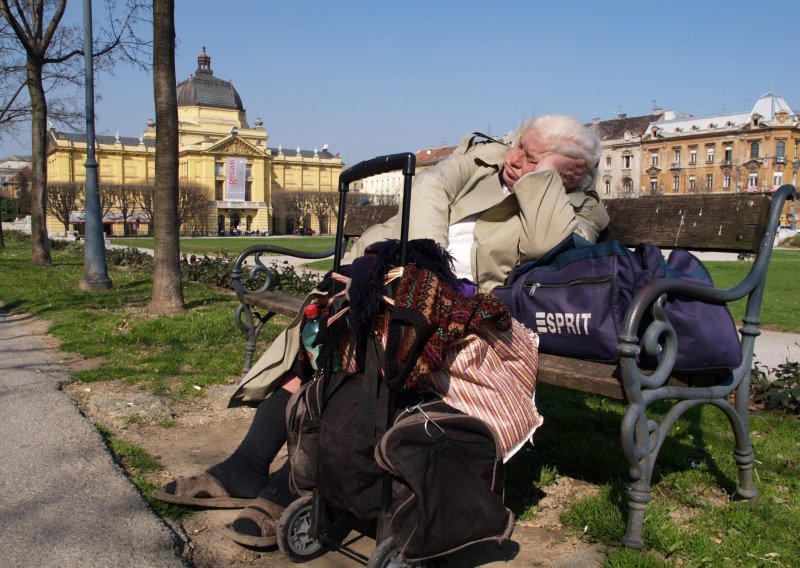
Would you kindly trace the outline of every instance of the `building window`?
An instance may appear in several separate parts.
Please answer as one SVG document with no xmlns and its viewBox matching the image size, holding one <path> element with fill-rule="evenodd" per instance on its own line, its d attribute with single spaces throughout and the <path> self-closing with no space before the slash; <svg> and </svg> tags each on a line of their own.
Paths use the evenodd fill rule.
<svg viewBox="0 0 800 568">
<path fill-rule="evenodd" d="M 730 188 L 730 184 L 731 178 L 729 173 L 725 173 L 723 176 L 723 189 L 725 190 L 729 190 Z"/>
<path fill-rule="evenodd" d="M 654 152 L 651 152 L 650 160 L 651 166 L 658 166 L 659 156 L 657 151 L 652 151 Z"/>
<path fill-rule="evenodd" d="M 748 176 L 748 188 L 750 189 L 754 189 L 758 187 L 758 174 L 756 173 L 750 173 Z"/>
<path fill-rule="evenodd" d="M 696 176 L 694 175 L 690 175 L 689 178 L 689 189 L 691 190 L 695 190 L 696 188 Z"/>
<path fill-rule="evenodd" d="M 689 163 L 692 164 L 696 164 L 697 160 L 697 148 L 695 147 L 691 147 L 689 151 Z"/>
<path fill-rule="evenodd" d="M 631 178 L 627 177 L 623 179 L 623 191 L 627 194 L 628 194 L 632 193 L 633 189 L 633 182 Z"/>
<path fill-rule="evenodd" d="M 223 184 L 224 184 L 223 180 L 216 180 L 215 185 L 215 200 L 218 201 L 222 201 L 223 199 Z"/>
<path fill-rule="evenodd" d="M 732 162 L 732 147 L 730 146 L 726 146 L 725 149 L 725 156 L 724 160 L 727 164 Z"/>
<path fill-rule="evenodd" d="M 711 190 L 713 189 L 713 174 L 707 174 L 706 177 L 706 189 L 710 191 Z"/>
<path fill-rule="evenodd" d="M 252 201 L 251 194 L 252 196 L 252 182 L 250 181 L 246 181 L 245 194 L 245 201 Z"/>
<path fill-rule="evenodd" d="M 776 141 L 776 158 L 784 159 L 785 157 L 785 141 L 781 140 L 777 140 L 779 141 Z"/>
<path fill-rule="evenodd" d="M 605 179 L 605 194 L 610 194 L 611 190 L 611 181 L 607 179 L 606 181 Z"/>
<path fill-rule="evenodd" d="M 707 146 L 707 151 L 706 162 L 710 164 L 714 162 L 714 155 L 715 151 L 713 146 L 709 146 L 708 148 Z"/>
<path fill-rule="evenodd" d="M 224 163 L 222 162 L 216 162 L 215 165 L 215 176 L 218 177 L 224 177 Z"/>
<path fill-rule="evenodd" d="M 775 172 L 774 175 L 774 181 L 773 185 L 775 189 L 776 188 L 780 187 L 783 183 L 783 172 Z"/>
<path fill-rule="evenodd" d="M 605 169 L 607 170 L 611 170 L 612 166 L 612 160 L 611 156 L 606 156 Z"/>
<path fill-rule="evenodd" d="M 678 148 L 674 149 L 673 150 L 673 165 L 680 165 L 681 159 L 681 150 Z"/>
<path fill-rule="evenodd" d="M 677 176 L 673 176 L 673 181 L 672 188 L 674 192 L 678 192 L 680 188 L 680 180 L 679 176 L 675 175 Z"/>
<path fill-rule="evenodd" d="M 623 168 L 625 169 L 629 169 L 633 166 L 631 166 L 632 162 L 632 156 L 630 155 L 624 155 L 622 156 L 623 160 Z"/>
<path fill-rule="evenodd" d="M 251 178 L 252 176 L 252 165 L 250 164 L 246 164 L 246 178 Z"/>
<path fill-rule="evenodd" d="M 759 142 L 753 142 L 752 144 L 751 142 L 750 153 L 750 159 L 754 159 L 759 157 L 760 147 L 760 146 Z"/>
<path fill-rule="evenodd" d="M 650 180 L 650 188 L 651 192 L 656 192 L 657 190 L 657 185 L 658 179 L 655 177 L 651 177 Z"/>
</svg>

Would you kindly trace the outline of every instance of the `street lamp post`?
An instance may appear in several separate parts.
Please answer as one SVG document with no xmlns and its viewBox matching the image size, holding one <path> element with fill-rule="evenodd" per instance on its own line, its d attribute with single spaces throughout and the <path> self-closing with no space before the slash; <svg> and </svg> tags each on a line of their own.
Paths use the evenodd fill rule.
<svg viewBox="0 0 800 568">
<path fill-rule="evenodd" d="M 95 131 L 94 106 L 92 11 L 91 0 L 84 0 L 83 4 L 84 12 L 83 17 L 84 39 L 85 81 L 86 139 L 87 156 L 85 164 L 86 173 L 85 198 L 85 237 L 84 274 L 79 285 L 80 289 L 90 291 L 111 289 L 113 283 L 107 274 L 105 251 L 105 244 L 100 207 L 98 185 L 98 164 L 95 158 Z"/>
<path fill-rule="evenodd" d="M 800 169 L 800 157 L 792 162 L 793 175 L 792 184 L 796 190 L 797 186 L 797 182 L 798 172 Z M 791 211 L 791 229 L 794 230 L 797 228 L 796 221 L 796 206 L 797 198 L 792 200 Z"/>
</svg>

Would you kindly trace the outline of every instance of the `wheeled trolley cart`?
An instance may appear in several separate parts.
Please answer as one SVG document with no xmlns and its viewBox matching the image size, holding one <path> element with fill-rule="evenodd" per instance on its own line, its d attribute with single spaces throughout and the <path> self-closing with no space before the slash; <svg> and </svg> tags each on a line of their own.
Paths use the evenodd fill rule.
<svg viewBox="0 0 800 568">
<path fill-rule="evenodd" d="M 321 346 L 314 380 L 306 382 L 288 405 L 287 422 L 293 488 L 302 495 L 283 512 L 277 527 L 278 547 L 294 561 L 304 562 L 335 549 L 374 568 L 422 567 L 427 560 L 481 540 L 507 540 L 513 527 L 513 516 L 502 504 L 502 461 L 496 437 L 488 426 L 447 406 L 435 396 L 404 387 L 397 359 L 415 360 L 418 351 L 389 350 L 392 343 L 390 309 L 397 280 L 388 277 L 377 282 L 378 298 L 389 298 L 360 320 L 356 316 L 356 260 L 349 268 L 353 279 L 347 282 L 341 262 L 346 246 L 343 236 L 345 214 L 349 185 L 356 180 L 399 169 L 404 177 L 399 241 L 384 243 L 391 252 L 391 271 L 411 274 L 408 232 L 412 178 L 415 172 L 415 157 L 411 152 L 378 157 L 356 165 L 340 174 L 338 221 L 333 273 L 326 280 Z M 376 546 L 369 558 L 347 546 L 343 539 L 354 530 L 375 539 Z M 450 539 L 452 527 L 440 520 L 449 516 L 464 529 L 464 542 Z M 461 487 L 469 493 L 456 501 L 446 486 L 451 480 L 463 482 Z M 419 497 L 428 487 L 434 496 L 429 503 Z M 491 523 L 482 533 L 464 525 L 477 525 Z M 439 541 L 432 547 L 425 542 L 427 538 Z M 351 355 L 342 355 L 345 343 Z M 442 480 L 432 482 L 426 476 Z"/>
</svg>

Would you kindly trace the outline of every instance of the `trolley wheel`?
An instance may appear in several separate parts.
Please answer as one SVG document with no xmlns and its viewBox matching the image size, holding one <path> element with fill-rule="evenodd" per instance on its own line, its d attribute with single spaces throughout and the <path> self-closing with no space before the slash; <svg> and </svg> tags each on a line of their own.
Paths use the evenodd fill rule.
<svg viewBox="0 0 800 568">
<path fill-rule="evenodd" d="M 327 547 L 321 542 L 311 537 L 310 531 L 312 516 L 312 495 L 307 495 L 296 500 L 285 509 L 280 518 L 277 525 L 277 541 L 279 549 L 294 562 L 304 562 L 322 555 L 327 551 Z"/>
<path fill-rule="evenodd" d="M 410 562 L 406 560 L 395 545 L 392 537 L 388 537 L 380 542 L 376 547 L 371 555 L 366 568 L 425 568 L 427 562 Z"/>
</svg>

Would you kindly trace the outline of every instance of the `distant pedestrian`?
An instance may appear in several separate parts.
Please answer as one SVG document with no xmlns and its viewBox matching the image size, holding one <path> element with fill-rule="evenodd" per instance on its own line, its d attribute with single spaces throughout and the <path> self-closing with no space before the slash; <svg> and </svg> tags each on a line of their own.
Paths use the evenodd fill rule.
<svg viewBox="0 0 800 568">
<path fill-rule="evenodd" d="M 192 254 L 189 259 L 189 261 L 190 265 L 195 266 L 197 265 L 197 259 L 196 255 Z"/>
</svg>

